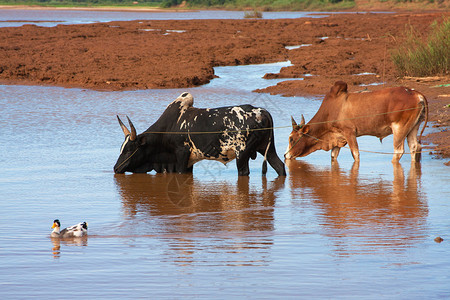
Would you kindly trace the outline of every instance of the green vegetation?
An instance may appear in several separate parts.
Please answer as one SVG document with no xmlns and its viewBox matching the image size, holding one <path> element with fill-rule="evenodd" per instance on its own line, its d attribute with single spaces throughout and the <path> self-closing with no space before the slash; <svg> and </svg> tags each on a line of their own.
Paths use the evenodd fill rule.
<svg viewBox="0 0 450 300">
<path fill-rule="evenodd" d="M 128 7 L 161 7 L 163 0 L 0 0 L 0 5 L 36 5 L 40 6 L 61 7 L 95 7 L 99 6 Z"/>
<path fill-rule="evenodd" d="M 137 6 L 142 7 L 159 7 L 166 8 L 183 6 L 185 8 L 210 8 L 233 9 L 238 9 L 253 8 L 264 11 L 279 10 L 314 10 L 312 9 L 323 10 L 330 9 L 337 10 L 355 7 L 355 0 L 0 0 L 0 5 L 29 5 L 74 7 L 107 6 L 124 6 L 133 7 Z"/>
<path fill-rule="evenodd" d="M 415 30 L 413 26 L 409 25 L 406 31 L 406 41 L 403 45 L 391 52 L 391 56 L 398 71 L 402 76 L 414 76 L 416 77 L 449 74 L 450 40 L 450 18 L 446 18 L 439 22 L 435 21 L 432 25 L 432 29 L 427 38 L 422 37 L 420 33 Z"/>
<path fill-rule="evenodd" d="M 342 9 L 354 7 L 356 1 L 352 0 L 186 0 L 186 4 L 190 7 L 199 8 L 205 8 L 209 7 L 233 9 L 256 8 L 263 11 L 280 10 L 294 10 L 317 9 L 325 9 L 332 6 L 335 9 Z M 170 7 L 180 5 L 184 0 L 164 0 L 163 5 L 165 7 Z"/>
</svg>

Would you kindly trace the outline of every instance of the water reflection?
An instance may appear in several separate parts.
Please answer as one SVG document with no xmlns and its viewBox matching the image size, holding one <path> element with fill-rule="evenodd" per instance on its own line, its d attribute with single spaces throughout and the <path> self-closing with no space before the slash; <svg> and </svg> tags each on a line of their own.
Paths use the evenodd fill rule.
<svg viewBox="0 0 450 300">
<path fill-rule="evenodd" d="M 63 239 L 59 238 L 51 238 L 52 244 L 53 244 L 52 251 L 53 257 L 56 259 L 60 258 L 61 254 L 61 243 L 65 246 L 87 246 L 88 244 L 88 238 L 86 237 L 82 237 L 80 238 Z"/>
<path fill-rule="evenodd" d="M 402 166 L 398 164 L 393 164 L 393 182 L 376 177 L 364 177 L 359 175 L 359 165 L 355 163 L 349 172 L 343 171 L 336 162 L 329 168 L 321 169 L 302 161 L 287 161 L 290 174 L 291 193 L 294 199 L 311 199 L 311 205 L 319 210 L 319 223 L 324 230 L 323 234 L 330 239 L 332 247 L 337 255 L 361 254 L 389 250 L 396 252 L 401 251 L 424 239 L 428 208 L 424 197 L 420 191 L 420 182 L 421 172 L 420 167 L 412 164 L 406 180 Z"/>
<path fill-rule="evenodd" d="M 208 232 L 229 231 L 241 232 L 254 230 L 263 231 L 273 231 L 273 211 L 277 192 L 284 187 L 284 178 L 277 178 L 269 183 L 263 176 L 261 188 L 257 188 L 249 184 L 249 177 L 240 176 L 233 185 L 227 181 L 216 180 L 203 182 L 195 179 L 192 174 L 133 174 L 129 175 L 117 174 L 114 178 L 123 203 L 125 215 L 138 218 L 143 214 L 149 216 L 164 216 L 177 215 L 181 221 L 176 228 L 167 228 L 170 233 L 178 232 L 183 233 L 204 231 Z M 184 226 L 189 219 L 201 219 L 204 213 L 215 213 L 207 215 L 217 219 L 209 224 L 204 224 L 203 228 L 196 226 Z"/>
<path fill-rule="evenodd" d="M 214 262 L 221 265 L 260 265 L 265 263 L 268 250 L 273 244 L 272 235 L 274 228 L 274 207 L 278 191 L 284 188 L 284 176 L 268 182 L 266 178 L 262 177 L 261 188 L 250 184 L 249 177 L 238 177 L 236 183 L 218 180 L 208 181 L 198 180 L 191 174 L 133 174 L 129 175 L 117 174 L 114 178 L 119 193 L 122 200 L 124 213 L 128 217 L 134 222 L 138 222 L 142 232 L 155 234 L 169 245 L 166 254 L 167 260 L 183 266 L 222 253 L 230 255 L 230 261 Z M 252 256 L 244 254 L 248 249 L 252 249 Z M 205 247 L 205 240 L 209 240 L 208 247 Z"/>
</svg>

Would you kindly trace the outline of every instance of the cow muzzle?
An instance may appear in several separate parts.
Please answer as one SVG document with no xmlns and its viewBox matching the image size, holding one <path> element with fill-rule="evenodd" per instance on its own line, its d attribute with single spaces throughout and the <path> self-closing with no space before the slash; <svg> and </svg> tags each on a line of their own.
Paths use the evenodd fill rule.
<svg viewBox="0 0 450 300">
<path fill-rule="evenodd" d="M 124 174 L 125 172 L 124 171 L 119 169 L 119 168 L 114 167 L 114 173 L 117 174 Z"/>
<path fill-rule="evenodd" d="M 284 155 L 285 160 L 286 159 L 291 159 L 293 158 L 290 152 L 291 148 L 291 147 L 292 146 L 288 145 Z"/>
</svg>

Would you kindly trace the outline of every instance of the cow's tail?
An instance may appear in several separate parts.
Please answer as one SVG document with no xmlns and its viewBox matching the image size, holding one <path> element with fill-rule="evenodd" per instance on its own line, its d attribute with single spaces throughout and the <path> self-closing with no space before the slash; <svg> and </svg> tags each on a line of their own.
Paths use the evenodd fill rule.
<svg viewBox="0 0 450 300">
<path fill-rule="evenodd" d="M 425 117 L 423 126 L 418 139 L 419 144 L 421 144 L 421 140 L 422 136 L 427 124 L 428 120 L 428 112 L 429 112 L 427 99 L 426 99 L 424 95 L 420 94 L 419 95 L 419 102 L 423 107 L 421 113 L 421 114 L 424 112 Z"/>
<path fill-rule="evenodd" d="M 270 138 L 265 151 L 263 164 L 262 167 L 262 174 L 265 175 L 266 175 L 267 171 L 267 154 L 271 144 L 272 138 Z"/>
</svg>

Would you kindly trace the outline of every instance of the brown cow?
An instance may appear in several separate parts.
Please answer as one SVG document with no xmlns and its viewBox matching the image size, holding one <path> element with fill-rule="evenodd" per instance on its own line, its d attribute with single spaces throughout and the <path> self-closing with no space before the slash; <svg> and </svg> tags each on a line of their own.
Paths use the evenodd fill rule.
<svg viewBox="0 0 450 300">
<path fill-rule="evenodd" d="M 297 124 L 292 117 L 293 130 L 289 137 L 289 145 L 285 155 L 286 160 L 305 156 L 317 150 L 331 151 L 332 160 L 336 160 L 341 147 L 348 145 L 355 161 L 359 161 L 359 152 L 356 137 L 367 135 L 379 137 L 380 141 L 390 134 L 394 134 L 394 154 L 392 162 L 398 162 L 404 153 L 404 140 L 407 139 L 411 154 L 412 161 L 420 161 L 421 155 L 421 149 L 420 140 L 428 119 L 428 104 L 424 95 L 416 91 L 403 87 L 388 88 L 373 92 L 355 93 L 347 93 L 347 83 L 338 80 L 326 95 L 317 113 L 306 125 L 303 115 L 301 123 Z M 426 120 L 418 140 L 417 135 L 421 121 Z"/>
</svg>

